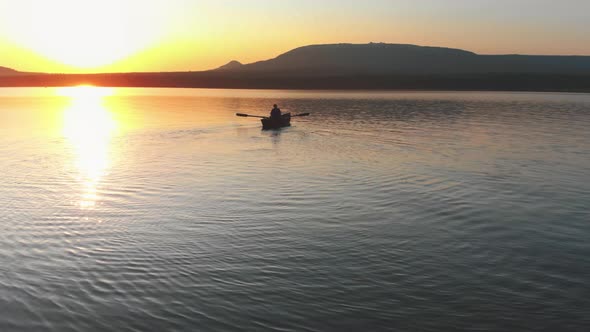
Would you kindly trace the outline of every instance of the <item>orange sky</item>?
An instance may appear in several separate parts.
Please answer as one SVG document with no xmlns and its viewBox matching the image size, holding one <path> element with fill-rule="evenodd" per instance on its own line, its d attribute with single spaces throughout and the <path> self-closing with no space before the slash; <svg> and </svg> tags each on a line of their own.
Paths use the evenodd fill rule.
<svg viewBox="0 0 590 332">
<path fill-rule="evenodd" d="M 355 43 L 382 42 L 454 47 L 487 54 L 509 53 L 534 54 L 590 54 L 590 35 L 587 30 L 587 14 L 590 10 L 590 1 L 580 0 L 549 1 L 545 0 L 451 0 L 447 1 L 431 0 L 412 1 L 406 0 L 319 0 L 224 0 L 212 1 L 190 0 L 0 0 L 0 65 L 24 71 L 66 72 L 147 71 L 200 70 L 214 68 L 234 59 L 246 63 L 270 58 L 296 47 L 309 44 L 349 42 Z"/>
</svg>

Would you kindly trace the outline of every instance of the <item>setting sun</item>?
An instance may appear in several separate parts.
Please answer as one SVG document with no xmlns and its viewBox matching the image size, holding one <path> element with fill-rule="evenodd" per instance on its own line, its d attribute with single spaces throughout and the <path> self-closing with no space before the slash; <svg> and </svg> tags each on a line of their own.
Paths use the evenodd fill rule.
<svg viewBox="0 0 590 332">
<path fill-rule="evenodd" d="M 98 2 L 66 0 L 46 1 L 27 2 L 11 7 L 12 15 L 3 23 L 15 43 L 52 61 L 76 68 L 94 68 L 108 65 L 123 59 L 151 46 L 158 41 L 162 34 L 162 20 L 156 10 L 137 10 L 139 3 L 132 1 L 102 1 Z"/>
</svg>

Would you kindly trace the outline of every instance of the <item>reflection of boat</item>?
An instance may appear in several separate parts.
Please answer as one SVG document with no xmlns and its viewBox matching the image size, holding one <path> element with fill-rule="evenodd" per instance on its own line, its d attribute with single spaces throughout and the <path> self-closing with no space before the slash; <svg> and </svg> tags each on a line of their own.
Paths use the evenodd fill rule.
<svg viewBox="0 0 590 332">
<path fill-rule="evenodd" d="M 270 118 L 266 117 L 261 119 L 262 124 L 263 126 L 263 130 L 276 129 L 277 129 L 290 126 L 291 114 L 289 113 L 285 113 L 279 118 Z"/>
</svg>

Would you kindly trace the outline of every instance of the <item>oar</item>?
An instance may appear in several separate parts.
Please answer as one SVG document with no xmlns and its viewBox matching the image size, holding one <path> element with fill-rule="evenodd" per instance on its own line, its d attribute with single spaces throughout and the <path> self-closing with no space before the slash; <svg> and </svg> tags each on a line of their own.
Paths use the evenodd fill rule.
<svg viewBox="0 0 590 332">
<path fill-rule="evenodd" d="M 262 118 L 266 118 L 268 117 L 262 116 L 252 115 L 241 113 L 236 113 L 236 116 L 245 117 L 251 117 Z"/>
<path fill-rule="evenodd" d="M 249 117 L 264 118 L 268 118 L 265 116 L 252 115 L 241 113 L 236 113 L 236 116 L 245 117 Z M 291 115 L 291 117 L 305 116 L 309 116 L 311 114 L 309 113 L 301 113 L 299 114 Z"/>
</svg>

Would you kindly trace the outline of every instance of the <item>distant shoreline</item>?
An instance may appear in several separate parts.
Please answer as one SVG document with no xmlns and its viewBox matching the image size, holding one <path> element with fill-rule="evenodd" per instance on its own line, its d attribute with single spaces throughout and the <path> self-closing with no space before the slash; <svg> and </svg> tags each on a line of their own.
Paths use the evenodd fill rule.
<svg viewBox="0 0 590 332">
<path fill-rule="evenodd" d="M 418 91 L 518 91 L 545 92 L 590 92 L 590 56 L 481 55 L 460 49 L 402 44 L 371 43 L 367 44 L 330 44 L 301 46 L 271 59 L 245 64 L 234 60 L 216 69 L 204 71 L 102 73 L 86 74 L 71 74 L 20 72 L 10 68 L 0 67 L 0 87 L 28 87 L 92 85 L 99 86 L 124 87 L 253 89 L 320 90 L 395 90 Z"/>
<path fill-rule="evenodd" d="M 517 74 L 432 75 L 328 75 L 315 77 L 290 73 L 255 74 L 249 73 L 227 73 L 216 71 L 200 72 L 129 73 L 91 74 L 25 74 L 6 76 L 0 76 L 0 87 L 57 87 L 85 85 L 117 87 L 156 88 L 202 88 L 225 89 L 252 89 L 256 90 L 267 89 L 290 90 L 352 90 L 449 91 L 512 91 L 535 92 L 573 92 L 590 93 L 590 75 Z"/>
</svg>

